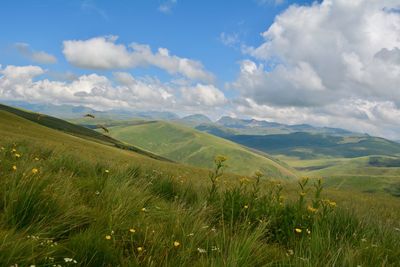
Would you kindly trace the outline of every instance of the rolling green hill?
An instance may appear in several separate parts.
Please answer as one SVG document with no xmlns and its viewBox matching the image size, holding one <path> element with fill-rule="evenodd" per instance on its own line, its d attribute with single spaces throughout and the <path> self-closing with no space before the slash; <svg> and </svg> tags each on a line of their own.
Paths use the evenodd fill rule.
<svg viewBox="0 0 400 267">
<path fill-rule="evenodd" d="M 0 104 L 0 111 L 5 111 L 3 112 L 14 114 L 20 117 L 46 127 L 76 136 L 86 139 L 117 147 L 123 149 L 129 150 L 157 159 L 168 160 L 154 154 L 144 150 L 139 149 L 131 145 L 125 144 L 117 140 L 110 137 L 111 136 L 104 135 L 94 130 L 71 123 L 61 119 L 46 115 L 23 110 L 21 109 L 15 108 Z"/>
<path fill-rule="evenodd" d="M 257 149 L 261 151 L 267 151 L 271 154 L 276 154 L 300 158 L 301 159 L 311 159 L 329 157 L 339 157 L 350 158 L 374 155 L 400 156 L 400 144 L 382 138 L 366 136 L 343 137 L 319 134 L 313 134 L 301 132 L 282 135 L 237 135 L 229 137 L 229 139 L 240 144 Z"/>
<path fill-rule="evenodd" d="M 295 177 L 294 172 L 276 161 L 256 153 L 227 140 L 180 125 L 166 122 L 152 122 L 135 125 L 121 126 L 110 127 L 110 134 L 112 137 L 170 159 L 196 166 L 210 168 L 212 163 L 212 159 L 217 155 L 226 155 L 229 159 L 229 166 L 228 171 L 236 173 L 247 174 L 249 175 L 256 170 L 260 170 L 269 176 L 291 178 Z"/>
<path fill-rule="evenodd" d="M 275 181 L 251 178 L 243 180 L 229 173 L 219 177 L 218 167 L 214 167 L 214 176 L 210 178 L 208 170 L 152 158 L 147 155 L 118 147 L 99 136 L 89 129 L 76 128 L 60 120 L 46 121 L 46 126 L 40 124 L 25 113 L 6 111 L 2 109 L 0 116 L 0 266 L 202 266 L 351 266 L 355 264 L 365 266 L 399 266 L 400 244 L 399 220 L 400 202 L 390 195 L 357 193 L 350 183 L 331 189 L 320 191 L 319 187 L 301 179 L 301 189 L 296 183 L 300 181 Z M 178 149 L 182 138 L 197 139 L 196 134 L 204 134 L 171 124 L 153 122 L 149 123 L 114 127 L 150 127 L 151 131 L 141 131 L 175 143 Z M 393 158 L 368 160 L 371 164 L 389 166 L 396 163 Z M 162 134 L 164 129 L 174 134 Z M 206 134 L 201 139 L 214 137 Z M 165 150 L 160 140 L 159 145 Z"/>
</svg>

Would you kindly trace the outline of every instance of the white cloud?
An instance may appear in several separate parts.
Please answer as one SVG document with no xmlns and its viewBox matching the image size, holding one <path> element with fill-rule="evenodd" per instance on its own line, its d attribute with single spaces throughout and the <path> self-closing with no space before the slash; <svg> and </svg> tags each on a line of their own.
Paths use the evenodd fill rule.
<svg viewBox="0 0 400 267">
<path fill-rule="evenodd" d="M 180 74 L 190 79 L 211 82 L 214 80 L 214 76 L 209 72 L 205 70 L 203 65 L 199 62 L 191 59 L 178 57 L 173 55 L 165 48 L 159 48 L 156 54 L 152 52 L 150 46 L 141 44 L 133 43 L 127 47 L 126 45 L 116 43 L 117 36 L 109 36 L 107 37 L 97 37 L 86 40 L 74 40 L 64 41 L 64 47 L 63 52 L 68 62 L 80 68 L 93 69 L 120 69 L 133 68 L 141 66 L 154 66 L 162 69 L 171 74 Z"/>
<path fill-rule="evenodd" d="M 192 104 L 190 105 L 207 106 L 220 106 L 226 103 L 227 100 L 222 92 L 218 89 L 212 85 L 197 84 L 197 85 L 190 87 L 184 87 L 181 89 L 181 93 L 185 102 Z"/>
<path fill-rule="evenodd" d="M 164 2 L 160 5 L 159 4 L 158 11 L 159 11 L 165 14 L 170 14 L 172 12 L 172 8 L 177 4 L 177 0 L 168 0 Z"/>
<path fill-rule="evenodd" d="M 242 61 L 240 72 L 236 80 L 229 85 L 239 91 L 242 99 L 242 110 L 249 114 L 261 115 L 270 112 L 272 116 L 283 122 L 290 121 L 333 125 L 381 135 L 400 136 L 394 132 L 400 131 L 400 127 L 392 125 L 394 121 L 399 126 L 399 119 L 389 114 L 399 114 L 400 98 L 400 13 L 391 11 L 400 5 L 400 0 L 385 1 L 359 0 L 355 1 L 339 0 L 325 0 L 320 3 L 316 2 L 309 6 L 293 5 L 275 18 L 274 22 L 262 35 L 264 41 L 257 47 L 245 47 L 243 52 L 255 59 Z M 348 112 L 346 116 L 334 113 L 335 108 L 339 113 Z"/>
<path fill-rule="evenodd" d="M 234 33 L 230 34 L 228 33 L 222 32 L 219 37 L 219 39 L 224 45 L 229 46 L 233 46 L 239 43 L 240 43 L 239 36 L 239 34 L 238 33 Z"/>
<path fill-rule="evenodd" d="M 205 113 L 211 113 L 220 105 L 226 102 L 224 94 L 217 88 L 212 85 L 198 84 L 192 86 L 188 80 L 186 83 L 163 83 L 152 77 L 136 78 L 125 72 L 115 72 L 112 79 L 96 74 L 82 75 L 70 81 L 53 81 L 46 79 L 40 79 L 40 75 L 44 74 L 45 70 L 36 66 L 8 66 L 0 70 L 0 99 L 5 100 L 19 100 L 31 102 L 61 104 L 83 105 L 100 110 L 119 108 L 150 110 L 158 109 L 162 110 L 179 111 L 189 110 L 198 112 L 203 110 L 203 105 L 207 105 L 208 109 Z"/>
<path fill-rule="evenodd" d="M 32 50 L 28 44 L 24 43 L 17 43 L 16 42 L 15 47 L 19 53 L 20 53 L 25 57 L 34 62 L 44 64 L 53 64 L 57 62 L 57 61 L 56 57 L 43 51 L 36 51 Z"/>
<path fill-rule="evenodd" d="M 280 122 L 290 124 L 298 124 L 307 123 L 318 126 L 325 126 L 343 128 L 362 133 L 368 133 L 372 135 L 380 136 L 396 140 L 400 139 L 400 128 L 399 123 L 400 109 L 389 101 L 371 101 L 356 99 L 347 99 L 321 107 L 279 107 L 262 104 L 262 105 L 257 104 L 254 100 L 248 98 L 236 101 L 235 106 L 235 114 L 241 116 L 246 115 L 254 118 Z"/>
</svg>

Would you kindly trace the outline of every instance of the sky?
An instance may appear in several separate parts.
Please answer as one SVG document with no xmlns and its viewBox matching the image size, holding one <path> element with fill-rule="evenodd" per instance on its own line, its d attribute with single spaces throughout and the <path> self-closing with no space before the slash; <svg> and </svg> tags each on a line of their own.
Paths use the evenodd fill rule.
<svg viewBox="0 0 400 267">
<path fill-rule="evenodd" d="M 289 124 L 307 123 L 317 126 L 338 127 L 393 139 L 400 140 L 400 0 L 326 0 L 318 1 L 256 0 L 217 1 L 163 0 L 112 1 L 96 0 L 2 0 L 0 6 L 0 102 L 16 101 L 87 106 L 98 110 L 119 109 L 172 111 L 180 115 L 201 113 L 216 119 L 224 115 L 242 118 L 262 119 Z"/>
</svg>

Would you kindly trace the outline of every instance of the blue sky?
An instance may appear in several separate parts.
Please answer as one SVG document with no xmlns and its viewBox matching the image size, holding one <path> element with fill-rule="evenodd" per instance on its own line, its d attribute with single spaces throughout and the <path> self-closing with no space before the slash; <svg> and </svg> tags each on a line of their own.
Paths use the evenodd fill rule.
<svg viewBox="0 0 400 267">
<path fill-rule="evenodd" d="M 224 115 L 262 119 L 290 124 L 308 123 L 312 125 L 338 127 L 400 140 L 400 0 L 358 1 L 338 0 L 304 1 L 272 0 L 200 1 L 178 0 L 107 1 L 103 0 L 3 0 L 0 4 L 0 101 L 23 101 L 37 103 L 80 105 L 103 110 L 117 108 L 141 110 L 166 110 L 182 114 L 203 113 L 215 119 Z"/>
<path fill-rule="evenodd" d="M 0 38 L 0 60 L 3 65 L 12 64 L 30 64 L 29 60 L 25 59 L 13 49 L 13 45 L 18 42 L 28 43 L 34 49 L 42 50 L 54 55 L 59 59 L 59 63 L 53 66 L 52 70 L 65 71 L 69 70 L 78 73 L 84 73 L 85 70 L 73 67 L 63 60 L 62 49 L 62 41 L 67 40 L 78 40 L 87 39 L 98 36 L 111 35 L 119 36 L 118 41 L 124 43 L 137 42 L 147 44 L 154 48 L 166 46 L 173 54 L 199 60 L 212 72 L 216 74 L 220 83 L 233 79 L 238 71 L 238 62 L 242 57 L 239 44 L 229 48 L 220 41 L 221 32 L 232 35 L 237 34 L 243 44 L 257 46 L 262 40 L 260 33 L 266 30 L 273 21 L 274 17 L 295 1 L 288 1 L 277 5 L 273 0 L 265 3 L 247 0 L 229 1 L 186 1 L 182 0 L 175 3 L 167 1 L 145 0 L 138 1 L 72 0 L 67 1 L 55 0 L 43 0 L 23 1 L 7 0 L 2 2 L 0 12 L 0 24 L 9 26 L 3 28 Z M 155 74 L 167 80 L 164 73 L 153 69 L 131 70 L 134 74 Z M 170 12 L 162 12 L 158 9 L 163 5 L 170 5 Z M 296 1 L 300 4 L 307 3 L 307 1 Z"/>
</svg>

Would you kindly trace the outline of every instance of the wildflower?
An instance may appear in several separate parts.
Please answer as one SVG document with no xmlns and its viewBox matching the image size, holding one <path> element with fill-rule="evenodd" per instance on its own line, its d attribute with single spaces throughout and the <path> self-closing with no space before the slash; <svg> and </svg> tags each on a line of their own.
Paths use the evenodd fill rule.
<svg viewBox="0 0 400 267">
<path fill-rule="evenodd" d="M 223 163 L 224 162 L 227 160 L 227 157 L 220 155 L 219 155 L 215 157 L 215 162 Z"/>
<path fill-rule="evenodd" d="M 98 191 L 96 191 L 95 194 L 98 195 L 101 193 Z"/>
<path fill-rule="evenodd" d="M 142 252 L 143 251 L 143 247 L 139 246 L 141 247 L 137 247 L 137 250 L 138 252 Z"/>
<path fill-rule="evenodd" d="M 248 209 L 250 207 L 248 205 L 244 205 L 244 209 Z"/>
<path fill-rule="evenodd" d="M 37 168 L 33 168 L 31 172 L 33 173 L 31 174 L 37 174 L 39 170 Z"/>
<path fill-rule="evenodd" d="M 336 202 L 332 201 L 329 201 L 329 205 L 332 207 L 336 207 L 337 203 L 336 205 Z"/>
<path fill-rule="evenodd" d="M 15 148 L 14 148 L 10 151 L 13 153 L 17 152 Z"/>
<path fill-rule="evenodd" d="M 173 245 L 175 246 L 173 247 L 177 247 L 176 248 L 180 246 L 181 245 L 179 241 L 174 241 Z"/>
<path fill-rule="evenodd" d="M 68 263 L 68 262 L 72 262 L 76 264 L 78 262 L 72 258 L 64 258 L 64 261 Z"/>
<path fill-rule="evenodd" d="M 13 165 L 12 168 L 13 171 L 16 171 L 17 169 L 16 165 Z"/>
<path fill-rule="evenodd" d="M 290 256 L 294 255 L 294 251 L 292 249 L 288 249 L 287 251 L 287 255 Z"/>
<path fill-rule="evenodd" d="M 17 158 L 20 158 L 22 156 L 18 153 L 16 153 L 13 155 Z"/>
<path fill-rule="evenodd" d="M 319 210 L 311 206 L 308 206 L 307 209 L 309 211 L 312 213 L 315 213 Z"/>
<path fill-rule="evenodd" d="M 134 233 L 137 231 L 133 228 L 132 228 L 128 230 L 130 231 L 128 232 Z"/>
<path fill-rule="evenodd" d="M 239 180 L 239 181 L 241 184 L 245 184 L 251 181 L 246 177 L 241 177 Z"/>
<path fill-rule="evenodd" d="M 111 235 L 106 235 L 105 238 L 107 240 L 111 240 L 112 236 L 111 238 Z"/>
<path fill-rule="evenodd" d="M 106 168 L 105 173 L 109 173 L 109 170 L 107 169 Z"/>
<path fill-rule="evenodd" d="M 205 249 L 201 248 L 197 248 L 197 251 L 202 254 L 207 252 Z"/>
<path fill-rule="evenodd" d="M 188 236 L 190 236 L 190 237 L 195 235 L 193 234 L 195 233 L 189 233 Z"/>
<path fill-rule="evenodd" d="M 215 246 L 212 246 L 211 249 L 211 251 L 219 251 L 219 248 Z"/>
<path fill-rule="evenodd" d="M 306 194 L 306 192 L 302 192 L 301 191 L 300 196 L 303 196 L 303 198 Z"/>
<path fill-rule="evenodd" d="M 146 212 L 147 210 L 144 206 L 141 210 L 142 212 Z"/>
<path fill-rule="evenodd" d="M 40 159 L 37 157 L 34 158 L 35 161 L 39 161 Z"/>
<path fill-rule="evenodd" d="M 299 228 L 295 228 L 295 232 L 297 233 L 301 233 L 302 231 L 303 230 Z"/>
<path fill-rule="evenodd" d="M 311 234 L 311 231 L 308 229 L 306 229 L 307 234 Z"/>
<path fill-rule="evenodd" d="M 258 169 L 255 173 L 255 176 L 258 177 L 262 177 L 263 175 L 264 174 L 260 171 Z"/>
</svg>

